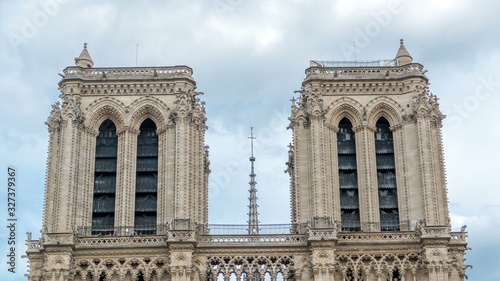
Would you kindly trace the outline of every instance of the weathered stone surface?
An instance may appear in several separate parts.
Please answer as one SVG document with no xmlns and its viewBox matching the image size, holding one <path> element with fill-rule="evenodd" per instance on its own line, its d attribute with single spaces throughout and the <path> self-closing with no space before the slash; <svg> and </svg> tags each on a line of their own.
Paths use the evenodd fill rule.
<svg viewBox="0 0 500 281">
<path fill-rule="evenodd" d="M 191 68 L 186 66 L 158 67 L 95 68 L 86 46 L 73 67 L 66 68 L 60 84 L 61 100 L 54 105 L 47 123 L 50 133 L 44 211 L 44 226 L 40 240 L 28 238 L 29 280 L 38 281 L 87 280 L 152 281 L 229 280 L 379 280 L 463 281 L 465 277 L 464 254 L 467 246 L 465 228 L 455 234 L 450 231 L 441 135 L 441 121 L 444 117 L 439 110 L 438 99 L 428 91 L 428 80 L 422 65 L 415 63 L 402 43 L 395 59 L 367 64 L 312 61 L 302 85 L 300 96 L 292 101 L 291 124 L 293 142 L 290 146 L 287 172 L 291 175 L 292 222 L 287 233 L 248 235 L 211 235 L 207 216 L 209 163 L 208 148 L 203 144 L 206 127 L 204 103 L 198 99 Z M 156 124 L 158 138 L 157 219 L 155 233 L 134 236 L 134 217 L 137 142 L 141 123 L 148 118 Z M 114 227 L 108 235 L 96 235 L 92 230 L 96 140 L 100 126 L 107 118 L 115 124 L 118 141 Z M 379 118 L 387 119 L 392 134 L 397 196 L 397 224 L 388 228 L 383 226 L 379 178 L 375 140 Z M 355 156 L 359 220 L 354 228 L 342 219 L 341 185 L 337 134 L 345 117 L 351 124 L 355 143 L 348 152 Z"/>
</svg>

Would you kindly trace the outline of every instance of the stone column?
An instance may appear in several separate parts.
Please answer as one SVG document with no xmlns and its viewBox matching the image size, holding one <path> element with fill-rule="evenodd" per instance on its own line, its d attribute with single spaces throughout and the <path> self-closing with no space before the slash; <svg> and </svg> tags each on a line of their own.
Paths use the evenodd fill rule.
<svg viewBox="0 0 500 281">
<path fill-rule="evenodd" d="M 311 125 L 310 128 L 310 134 L 311 150 L 310 148 L 311 157 L 310 161 L 311 165 L 310 175 L 311 179 L 310 185 L 312 190 L 313 217 L 328 217 L 334 214 L 328 199 L 332 197 L 325 190 L 326 165 L 325 160 L 326 155 L 324 147 L 325 141 L 324 136 L 325 132 L 324 119 L 324 115 L 320 114 L 312 114 L 309 116 Z"/>
<path fill-rule="evenodd" d="M 53 228 L 54 219 L 53 219 L 56 213 L 57 195 L 57 189 L 59 182 L 59 176 L 60 164 L 61 148 L 61 127 L 63 122 L 60 111 L 59 103 L 56 103 L 53 107 L 52 112 L 46 123 L 48 126 L 49 136 L 48 155 L 47 162 L 46 183 L 44 211 L 44 225 L 47 229 L 46 230 Z"/>
<path fill-rule="evenodd" d="M 328 169 L 327 180 L 327 188 L 329 192 L 330 197 L 327 199 L 331 201 L 332 215 L 334 222 L 341 222 L 340 200 L 339 177 L 338 158 L 337 135 L 339 129 L 337 126 L 327 125 L 327 135 L 328 141 L 326 141 L 325 145 L 327 157 L 326 160 L 326 167 L 331 167 Z"/>
<path fill-rule="evenodd" d="M 126 127 L 121 130 L 117 131 L 118 139 L 117 180 L 116 187 L 115 210 L 115 227 L 128 227 L 128 234 L 125 229 L 121 228 L 121 235 L 132 235 L 133 233 L 135 206 L 135 190 L 137 143 L 137 139 L 140 132 L 129 127 Z"/>
<path fill-rule="evenodd" d="M 75 206 L 73 205 L 76 194 L 75 187 L 78 180 L 78 160 L 80 156 L 80 137 L 81 121 L 77 115 L 75 108 L 80 106 L 72 99 L 65 97 L 58 126 L 51 131 L 49 158 L 47 187 L 46 197 L 48 201 L 45 216 L 45 225 L 47 228 L 47 232 L 68 232 L 72 231 L 72 225 L 71 223 L 74 219 Z"/>
<path fill-rule="evenodd" d="M 171 281 L 192 281 L 193 256 L 194 246 L 190 243 L 184 243 L 179 241 L 177 242 L 172 242 L 169 247 L 171 259 L 171 275 L 172 273 Z"/>
<path fill-rule="evenodd" d="M 322 240 L 318 241 L 310 241 L 311 245 L 312 264 L 313 280 L 316 281 L 331 281 L 329 274 L 330 265 L 335 264 L 335 250 L 333 245 L 336 241 L 329 241 Z"/>
<path fill-rule="evenodd" d="M 175 195 L 174 218 L 183 219 L 191 218 L 190 215 L 191 211 L 190 206 L 190 193 L 191 195 L 190 184 L 191 180 L 190 175 L 190 147 L 192 140 L 189 128 L 189 118 L 184 110 L 177 113 L 175 121 L 175 173 Z"/>
<path fill-rule="evenodd" d="M 173 169 L 168 165 L 172 162 L 168 160 L 172 158 L 170 146 L 171 148 L 172 144 L 170 141 L 169 134 L 172 134 L 172 126 L 167 126 L 157 130 L 158 138 L 158 166 L 157 199 L 157 226 L 162 226 L 169 222 L 171 219 L 169 218 L 168 209 L 172 203 L 172 196 L 169 188 L 171 183 L 169 176 L 171 176 Z"/>
<path fill-rule="evenodd" d="M 335 270 L 334 266 L 330 266 L 328 269 L 328 275 L 327 280 L 333 281 L 337 281 L 335 279 Z"/>
<path fill-rule="evenodd" d="M 88 227 L 89 230 L 92 224 L 92 211 L 93 197 L 94 183 L 95 163 L 96 141 L 99 131 L 94 129 L 86 128 L 82 135 L 82 148 L 81 155 L 85 155 L 85 157 L 81 157 L 81 167 L 82 173 L 79 184 L 82 188 L 77 188 L 77 198 L 75 205 L 76 210 L 79 210 L 79 215 L 75 225 L 78 226 Z M 91 231 L 85 231 L 85 235 L 89 235 Z"/>
<path fill-rule="evenodd" d="M 403 231 L 409 231 L 411 227 L 411 220 L 415 218 L 424 218 L 422 204 L 418 202 L 422 202 L 420 190 L 415 183 L 418 182 L 419 175 L 418 166 L 414 164 L 415 159 L 418 158 L 415 149 L 417 145 L 414 138 L 415 130 L 415 125 L 411 122 L 405 122 L 407 123 L 397 125 L 390 127 L 393 133 L 394 145 L 394 153 L 396 168 L 396 179 L 398 199 L 398 206 L 401 229 Z"/>
<path fill-rule="evenodd" d="M 294 156 L 293 161 L 294 170 L 291 176 L 294 184 L 291 191 L 295 200 L 292 204 L 292 219 L 294 223 L 304 223 L 308 221 L 312 215 L 311 193 L 312 191 L 310 186 L 309 175 L 310 171 L 309 170 L 310 160 L 308 151 L 310 150 L 309 143 L 309 129 L 306 119 L 301 117 L 294 120 L 290 126 L 292 127 L 293 133 Z"/>
<path fill-rule="evenodd" d="M 374 127 L 364 124 L 353 128 L 356 138 L 356 156 L 358 175 L 358 183 L 360 210 L 361 230 L 371 232 L 376 231 L 380 231 L 380 217 L 378 197 L 377 174 L 376 168 Z"/>
<path fill-rule="evenodd" d="M 447 268 L 449 259 L 448 248 L 450 236 L 448 227 L 433 227 L 421 226 L 420 230 L 421 236 L 422 258 L 427 266 L 428 270 L 427 272 L 429 281 L 448 281 L 448 270 Z"/>
<path fill-rule="evenodd" d="M 425 213 L 425 218 L 427 225 L 442 226 L 448 224 L 448 213 L 445 182 L 444 175 L 444 163 L 442 151 L 441 128 L 441 121 L 442 117 L 436 112 L 437 108 L 433 96 L 423 93 L 418 98 L 418 105 L 416 108 L 416 118 L 421 180 L 421 184 L 423 192 L 423 196 Z"/>
</svg>

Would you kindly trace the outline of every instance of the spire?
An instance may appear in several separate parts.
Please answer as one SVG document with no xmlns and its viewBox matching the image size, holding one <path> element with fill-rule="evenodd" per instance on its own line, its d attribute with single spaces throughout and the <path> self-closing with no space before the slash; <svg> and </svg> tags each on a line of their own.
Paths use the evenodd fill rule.
<svg viewBox="0 0 500 281">
<path fill-rule="evenodd" d="M 412 63 L 413 59 L 409 53 L 406 49 L 404 45 L 404 40 L 402 39 L 400 39 L 400 47 L 396 55 L 396 58 L 394 58 L 398 61 L 399 65 L 404 65 Z"/>
<path fill-rule="evenodd" d="M 249 199 L 250 203 L 248 207 L 249 207 L 249 211 L 248 216 L 249 214 L 248 227 L 248 234 L 250 235 L 259 233 L 259 228 L 258 223 L 259 225 L 257 206 L 258 208 L 257 202 L 257 198 L 256 194 L 257 192 L 255 179 L 256 175 L 254 171 L 254 166 L 255 158 L 253 152 L 253 140 L 256 139 L 253 135 L 253 127 L 251 127 L 251 136 L 248 138 L 251 139 L 251 156 L 249 159 L 251 163 L 250 183 L 250 195 Z"/>
<path fill-rule="evenodd" d="M 75 58 L 75 65 L 78 66 L 86 68 L 90 68 L 93 67 L 93 63 L 94 64 L 90 55 L 88 52 L 87 47 L 87 43 L 84 43 L 84 48 L 79 56 L 80 57 Z"/>
</svg>

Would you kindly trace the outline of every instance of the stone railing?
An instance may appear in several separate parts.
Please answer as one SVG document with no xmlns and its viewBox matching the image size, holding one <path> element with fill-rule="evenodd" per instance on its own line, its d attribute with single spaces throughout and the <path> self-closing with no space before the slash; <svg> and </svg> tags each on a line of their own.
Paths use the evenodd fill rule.
<svg viewBox="0 0 500 281">
<path fill-rule="evenodd" d="M 74 244 L 74 241 L 75 237 L 73 233 L 43 233 L 42 236 L 42 244 L 45 245 L 70 245 Z"/>
<path fill-rule="evenodd" d="M 27 252 L 37 252 L 42 248 L 41 244 L 39 240 L 26 240 Z"/>
<path fill-rule="evenodd" d="M 163 236 L 135 236 L 115 237 L 111 237 L 97 237 L 81 238 L 77 238 L 76 247 L 84 248 L 95 247 L 101 247 L 132 246 L 138 246 L 138 245 L 147 247 L 150 246 L 166 246 L 166 238 Z"/>
<path fill-rule="evenodd" d="M 167 232 L 168 243 L 169 242 L 179 241 L 178 242 L 196 241 L 196 235 L 195 231 L 189 230 L 171 230 Z"/>
<path fill-rule="evenodd" d="M 368 79 L 400 77 L 401 76 L 410 74 L 415 75 L 424 76 L 425 72 L 422 65 L 415 63 L 403 66 L 396 66 L 352 67 L 321 67 L 317 66 L 309 68 L 305 71 L 307 78 L 312 78 L 313 75 L 318 78 L 329 79 L 351 79 L 368 78 Z"/>
<path fill-rule="evenodd" d="M 203 235 L 198 238 L 198 242 L 202 244 L 245 244 L 262 243 L 266 244 L 267 243 L 300 244 L 304 244 L 308 241 L 305 235 Z"/>
<path fill-rule="evenodd" d="M 65 77 L 62 79 L 81 78 L 95 79 L 110 78 L 129 79 L 150 77 L 151 79 L 158 78 L 188 77 L 192 77 L 193 72 L 191 68 L 187 66 L 157 67 L 133 67 L 111 68 L 87 68 L 77 67 L 69 67 L 64 70 Z"/>
<path fill-rule="evenodd" d="M 335 229 L 309 229 L 308 232 L 308 239 L 311 240 L 328 240 L 337 239 L 337 230 Z"/>
<path fill-rule="evenodd" d="M 420 231 L 420 236 L 424 238 L 435 238 L 442 237 L 442 238 L 446 237 L 450 235 L 450 227 L 448 226 L 420 226 L 418 229 L 419 233 Z"/>
<path fill-rule="evenodd" d="M 159 225 L 132 226 L 78 226 L 74 228 L 74 232 L 76 236 L 81 237 L 88 237 L 111 236 L 123 236 L 146 235 L 165 235 L 169 228 L 169 224 L 163 224 Z"/>
<path fill-rule="evenodd" d="M 358 242 L 367 241 L 365 242 L 381 241 L 388 242 L 386 241 L 405 242 L 419 242 L 419 235 L 415 232 L 379 232 L 377 233 L 339 233 L 337 236 L 339 243 L 344 242 Z"/>
<path fill-rule="evenodd" d="M 451 232 L 450 235 L 450 243 L 466 243 L 467 232 Z"/>
</svg>

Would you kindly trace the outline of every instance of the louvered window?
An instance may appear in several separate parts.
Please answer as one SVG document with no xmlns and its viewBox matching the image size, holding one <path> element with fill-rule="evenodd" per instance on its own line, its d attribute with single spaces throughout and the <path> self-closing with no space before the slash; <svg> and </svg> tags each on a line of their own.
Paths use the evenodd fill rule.
<svg viewBox="0 0 500 281">
<path fill-rule="evenodd" d="M 99 134 L 96 139 L 95 167 L 94 178 L 93 209 L 92 207 L 92 234 L 96 235 L 103 234 L 113 231 L 114 224 L 115 204 L 116 182 L 117 153 L 118 141 L 116 133 L 116 128 L 114 123 L 108 119 L 103 122 L 99 128 Z"/>
<path fill-rule="evenodd" d="M 135 205 L 135 232 L 139 234 L 156 234 L 157 207 L 157 186 L 158 164 L 158 137 L 156 131 L 156 125 L 151 119 L 147 119 L 140 125 L 140 133 L 138 137 L 137 155 L 136 178 Z"/>
<path fill-rule="evenodd" d="M 394 155 L 393 135 L 388 120 L 382 117 L 378 121 L 376 125 L 375 140 L 376 159 L 377 171 L 379 202 L 380 219 L 382 231 L 392 231 L 400 229 L 399 222 L 398 202 L 396 180 L 395 160 Z"/>
<path fill-rule="evenodd" d="M 355 140 L 351 122 L 347 118 L 343 118 L 339 124 L 339 130 L 337 134 L 338 167 L 339 177 L 340 199 L 341 222 L 342 228 L 345 231 L 360 231 L 360 226 L 359 205 L 356 157 Z"/>
</svg>

